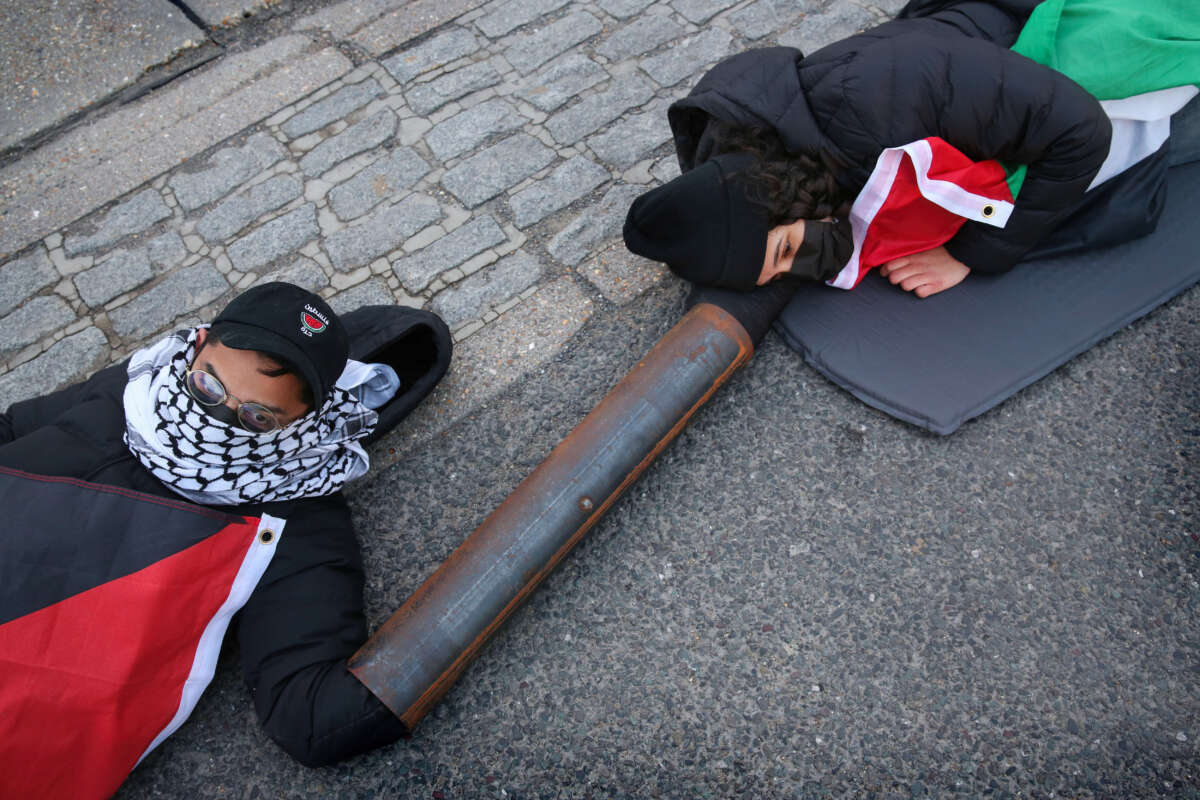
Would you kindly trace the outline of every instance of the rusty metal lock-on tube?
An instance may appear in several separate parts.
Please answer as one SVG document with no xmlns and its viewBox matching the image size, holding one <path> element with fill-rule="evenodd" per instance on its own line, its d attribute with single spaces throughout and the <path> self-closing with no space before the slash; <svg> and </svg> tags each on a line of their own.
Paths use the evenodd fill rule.
<svg viewBox="0 0 1200 800">
<path fill-rule="evenodd" d="M 351 658 L 348 668 L 411 729 L 453 684 L 487 640 L 677 434 L 688 420 L 753 352 L 752 338 L 735 318 L 715 305 L 704 303 L 694 306 Z"/>
</svg>

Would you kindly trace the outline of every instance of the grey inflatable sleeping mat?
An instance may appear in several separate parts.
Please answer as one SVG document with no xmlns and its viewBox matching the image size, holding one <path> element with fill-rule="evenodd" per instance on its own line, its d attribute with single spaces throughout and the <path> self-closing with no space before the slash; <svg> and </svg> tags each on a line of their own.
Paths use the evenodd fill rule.
<svg viewBox="0 0 1200 800">
<path fill-rule="evenodd" d="M 817 370 L 869 405 L 902 420 L 946 436 L 967 420 L 978 416 L 1200 280 L 1200 230 L 1196 210 L 1200 205 L 1200 163 L 1171 169 L 1166 204 L 1156 232 L 1144 238 L 1102 250 L 1025 263 L 998 277 L 972 275 L 955 289 L 921 300 L 891 285 L 874 270 L 855 290 L 845 291 L 814 284 L 803 286 L 775 322 L 775 330 Z"/>
</svg>

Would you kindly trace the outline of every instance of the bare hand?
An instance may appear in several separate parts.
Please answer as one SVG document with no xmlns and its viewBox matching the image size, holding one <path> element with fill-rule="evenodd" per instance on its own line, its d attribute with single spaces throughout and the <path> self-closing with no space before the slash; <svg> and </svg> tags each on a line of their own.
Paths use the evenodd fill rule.
<svg viewBox="0 0 1200 800">
<path fill-rule="evenodd" d="M 922 298 L 927 297 L 955 286 L 963 280 L 970 272 L 969 268 L 951 256 L 944 247 L 940 246 L 929 250 L 895 259 L 880 266 L 880 274 L 893 284 Z"/>
</svg>

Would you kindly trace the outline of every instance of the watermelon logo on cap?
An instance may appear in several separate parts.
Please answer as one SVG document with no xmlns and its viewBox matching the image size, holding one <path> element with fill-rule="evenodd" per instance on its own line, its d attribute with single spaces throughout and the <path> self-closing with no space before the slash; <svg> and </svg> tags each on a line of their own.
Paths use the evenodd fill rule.
<svg viewBox="0 0 1200 800">
<path fill-rule="evenodd" d="M 300 316 L 303 328 L 301 332 L 308 336 L 323 332 L 328 326 L 328 319 L 316 309 L 310 305 L 306 305 Z"/>
</svg>

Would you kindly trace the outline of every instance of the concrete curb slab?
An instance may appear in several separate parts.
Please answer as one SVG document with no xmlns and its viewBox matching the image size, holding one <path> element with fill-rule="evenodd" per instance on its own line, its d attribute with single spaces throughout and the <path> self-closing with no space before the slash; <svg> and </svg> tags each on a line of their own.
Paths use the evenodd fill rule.
<svg viewBox="0 0 1200 800">
<path fill-rule="evenodd" d="M 0 151 L 63 121 L 136 81 L 150 67 L 165 63 L 182 50 L 195 47 L 207 40 L 206 35 L 166 0 L 123 0 L 119 2 L 96 2 L 92 0 L 63 0 L 48 4 L 37 4 L 38 11 L 31 14 L 25 3 L 0 3 L 0 124 Z"/>
</svg>

